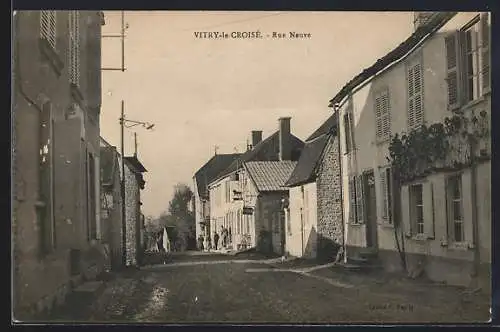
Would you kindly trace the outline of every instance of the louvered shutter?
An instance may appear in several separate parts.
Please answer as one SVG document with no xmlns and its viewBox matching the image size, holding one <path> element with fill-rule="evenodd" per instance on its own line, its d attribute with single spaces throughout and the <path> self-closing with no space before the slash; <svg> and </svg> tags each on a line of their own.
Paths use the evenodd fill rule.
<svg viewBox="0 0 500 332">
<path fill-rule="evenodd" d="M 362 180 L 363 176 L 356 176 L 355 179 L 356 190 L 355 194 L 356 198 L 356 212 L 357 222 L 360 223 L 364 223 L 364 193 Z"/>
<path fill-rule="evenodd" d="M 350 133 L 351 145 L 351 149 L 355 149 L 356 148 L 354 131 L 355 131 L 353 115 L 355 113 L 351 112 L 349 114 L 349 121 Z"/>
<path fill-rule="evenodd" d="M 382 96 L 382 136 L 384 139 L 388 139 L 390 137 L 391 131 L 390 107 L 390 100 L 389 93 L 390 92 L 386 91 L 385 92 Z"/>
<path fill-rule="evenodd" d="M 423 124 L 423 92 L 423 75 L 420 63 L 415 65 L 413 70 L 414 80 L 414 95 L 415 119 L 414 117 L 415 122 L 414 125 L 419 126 Z"/>
<path fill-rule="evenodd" d="M 382 214 L 381 216 L 384 221 L 388 221 L 388 215 L 389 217 L 388 208 L 387 185 L 387 182 L 386 169 L 381 169 L 380 172 L 380 186 L 382 201 L 382 208 L 381 210 Z"/>
<path fill-rule="evenodd" d="M 433 186 L 432 182 L 428 182 L 423 185 L 423 205 L 424 213 L 423 211 L 424 217 L 424 233 L 426 238 L 430 239 L 434 239 L 435 236 L 434 231 L 434 209 L 433 190 Z"/>
<path fill-rule="evenodd" d="M 482 45 L 481 50 L 481 58 L 482 62 L 481 75 L 481 80 L 483 89 L 483 93 L 488 91 L 490 88 L 490 30 L 488 20 L 488 13 L 483 13 L 480 18 L 481 24 L 480 23 Z"/>
<path fill-rule="evenodd" d="M 376 125 L 376 135 L 379 140 L 383 137 L 383 128 L 382 109 L 382 96 L 377 96 L 375 99 L 375 105 Z"/>
<path fill-rule="evenodd" d="M 351 177 L 349 181 L 348 192 L 349 190 L 349 222 L 353 224 L 356 219 L 355 218 L 356 203 L 355 188 L 355 182 L 354 177 Z"/>
<path fill-rule="evenodd" d="M 80 78 L 80 42 L 79 19 L 79 11 L 71 11 L 69 15 L 69 64 L 69 71 L 70 83 L 79 86 Z"/>
<path fill-rule="evenodd" d="M 56 11 L 49 11 L 45 10 L 40 12 L 40 37 L 48 42 L 51 47 L 55 49 L 56 45 Z"/>
<path fill-rule="evenodd" d="M 446 79 L 447 83 L 447 95 L 448 109 L 450 110 L 454 109 L 458 107 L 460 98 L 459 97 L 460 90 L 459 89 L 459 65 L 458 32 L 454 32 L 445 37 L 445 49 L 446 55 L 447 77 Z"/>
<path fill-rule="evenodd" d="M 410 237 L 411 235 L 410 207 L 410 203 L 409 186 L 404 184 L 401 188 L 401 208 L 402 226 L 405 236 Z"/>
<path fill-rule="evenodd" d="M 415 126 L 415 109 L 413 95 L 414 97 L 414 82 L 413 67 L 409 67 L 408 70 L 407 80 L 408 88 L 408 110 L 407 114 L 408 128 L 411 129 Z"/>
</svg>

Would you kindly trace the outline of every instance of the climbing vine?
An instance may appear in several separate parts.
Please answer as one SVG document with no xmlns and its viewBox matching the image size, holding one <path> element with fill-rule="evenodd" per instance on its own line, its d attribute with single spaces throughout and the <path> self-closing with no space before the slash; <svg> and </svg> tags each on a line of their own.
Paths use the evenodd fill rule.
<svg viewBox="0 0 500 332">
<path fill-rule="evenodd" d="M 443 123 L 436 123 L 429 126 L 424 125 L 405 134 L 393 136 L 389 146 L 389 161 L 398 174 L 401 183 L 406 183 L 439 170 L 457 170 L 469 166 L 473 159 L 485 159 L 489 158 L 487 139 L 489 132 L 487 114 L 483 109 L 477 117 L 473 112 L 469 118 L 461 113 L 445 118 Z M 471 156 L 471 146 L 480 148 L 472 150 L 475 154 Z"/>
</svg>

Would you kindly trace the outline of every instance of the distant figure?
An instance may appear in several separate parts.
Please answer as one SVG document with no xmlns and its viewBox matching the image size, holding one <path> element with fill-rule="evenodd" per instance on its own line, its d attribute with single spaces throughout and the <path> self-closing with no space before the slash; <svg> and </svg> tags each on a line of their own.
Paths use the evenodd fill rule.
<svg viewBox="0 0 500 332">
<path fill-rule="evenodd" d="M 203 235 L 200 234 L 199 238 L 198 239 L 198 246 L 200 251 L 204 251 L 204 239 Z"/>
<path fill-rule="evenodd" d="M 219 235 L 215 230 L 213 238 L 214 240 L 214 246 L 215 250 L 218 250 L 218 243 L 219 239 Z"/>
<path fill-rule="evenodd" d="M 222 245 L 225 249 L 227 247 L 227 243 L 228 235 L 227 228 L 223 227 L 222 232 L 221 230 L 222 240 Z"/>
<path fill-rule="evenodd" d="M 228 240 L 231 245 L 232 243 L 232 232 L 231 227 L 229 227 L 228 232 Z"/>
</svg>

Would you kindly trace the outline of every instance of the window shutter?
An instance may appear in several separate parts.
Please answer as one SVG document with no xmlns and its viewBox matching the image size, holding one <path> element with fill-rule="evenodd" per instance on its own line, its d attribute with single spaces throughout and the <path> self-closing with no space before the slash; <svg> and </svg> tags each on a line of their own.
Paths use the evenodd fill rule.
<svg viewBox="0 0 500 332">
<path fill-rule="evenodd" d="M 480 24 L 482 45 L 481 50 L 481 57 L 482 63 L 481 74 L 481 78 L 483 90 L 483 93 L 488 91 L 490 88 L 490 33 L 488 21 L 488 13 L 482 13 L 480 19 L 481 23 Z"/>
<path fill-rule="evenodd" d="M 427 239 L 435 239 L 434 228 L 434 211 L 433 190 L 433 186 L 432 182 L 428 182 L 423 185 L 423 202 L 424 208 L 423 206 L 424 212 L 424 233 Z"/>
<path fill-rule="evenodd" d="M 408 71 L 407 79 L 408 89 L 408 110 L 407 112 L 408 116 L 407 120 L 408 122 L 407 124 L 409 129 L 413 128 L 415 124 L 415 109 L 413 97 L 414 95 L 414 81 L 413 68 L 409 66 Z"/>
<path fill-rule="evenodd" d="M 349 112 L 349 123 L 350 131 L 351 149 L 355 149 L 356 148 L 354 135 L 355 129 L 354 125 L 353 112 Z"/>
<path fill-rule="evenodd" d="M 382 99 L 382 134 L 384 139 L 386 139 L 390 137 L 391 131 L 390 108 L 390 103 L 389 92 L 387 91 L 383 94 Z"/>
<path fill-rule="evenodd" d="M 383 137 L 382 108 L 382 96 L 377 96 L 375 100 L 375 105 L 376 125 L 376 135 L 379 139 Z"/>
<path fill-rule="evenodd" d="M 423 122 L 423 98 L 422 94 L 423 86 L 423 75 L 421 69 L 421 64 L 416 64 L 413 69 L 414 79 L 414 116 L 415 126 L 420 126 Z"/>
<path fill-rule="evenodd" d="M 48 42 L 51 47 L 55 49 L 56 43 L 56 12 L 52 11 L 42 10 L 40 13 L 40 37 L 44 39 Z"/>
<path fill-rule="evenodd" d="M 349 181 L 348 192 L 349 190 L 349 221 L 350 223 L 354 223 L 355 219 L 355 211 L 356 207 L 355 194 L 355 184 L 354 177 L 352 177 Z"/>
<path fill-rule="evenodd" d="M 70 83 L 79 86 L 80 78 L 80 42 L 79 19 L 79 12 L 75 10 L 70 12 L 69 17 L 69 59 Z"/>
<path fill-rule="evenodd" d="M 355 177 L 356 185 L 356 208 L 357 222 L 360 223 L 364 223 L 364 207 L 363 203 L 364 199 L 364 193 L 362 179 L 364 178 L 360 175 Z"/>
<path fill-rule="evenodd" d="M 459 105 L 459 75 L 458 70 L 459 66 L 458 37 L 458 32 L 454 32 L 445 37 L 445 46 L 447 69 L 447 95 L 448 109 L 451 110 L 457 108 Z"/>
<path fill-rule="evenodd" d="M 404 184 L 401 188 L 401 206 L 402 226 L 404 234 L 408 237 L 411 236 L 410 210 L 410 203 L 409 186 Z"/>
<path fill-rule="evenodd" d="M 384 167 L 380 172 L 380 182 L 382 202 L 382 219 L 385 221 L 389 220 L 388 219 L 388 204 L 387 189 L 387 181 L 386 170 Z"/>
</svg>

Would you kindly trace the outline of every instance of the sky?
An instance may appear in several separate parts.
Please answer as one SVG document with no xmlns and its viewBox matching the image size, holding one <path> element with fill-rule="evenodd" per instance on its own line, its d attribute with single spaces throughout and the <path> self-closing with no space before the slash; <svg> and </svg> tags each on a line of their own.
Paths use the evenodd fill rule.
<svg viewBox="0 0 500 332">
<path fill-rule="evenodd" d="M 278 129 L 278 117 L 291 116 L 291 133 L 304 140 L 332 114 L 327 103 L 349 80 L 398 45 L 413 32 L 413 14 L 408 12 L 272 12 L 135 11 L 125 12 L 126 32 L 124 57 L 126 71 L 102 71 L 102 88 L 101 137 L 119 149 L 121 100 L 124 100 L 126 119 L 156 124 L 151 131 L 139 126 L 125 129 L 125 155 L 134 154 L 134 132 L 137 133 L 138 156 L 148 171 L 145 175 L 146 186 L 142 193 L 143 213 L 147 216 L 157 216 L 166 210 L 176 184 L 183 183 L 193 187 L 193 174 L 214 155 L 216 145 L 218 153 L 244 152 L 252 130 L 262 130 L 264 139 Z M 122 55 L 120 38 L 102 38 L 102 67 L 121 67 Z M 226 32 L 260 32 L 264 38 L 258 39 L 203 39 L 195 37 L 195 32 Z M 121 13 L 116 12 L 105 12 L 104 35 L 120 33 Z M 297 32 L 311 34 L 307 39 L 272 38 L 273 32 L 282 33 Z"/>
</svg>

